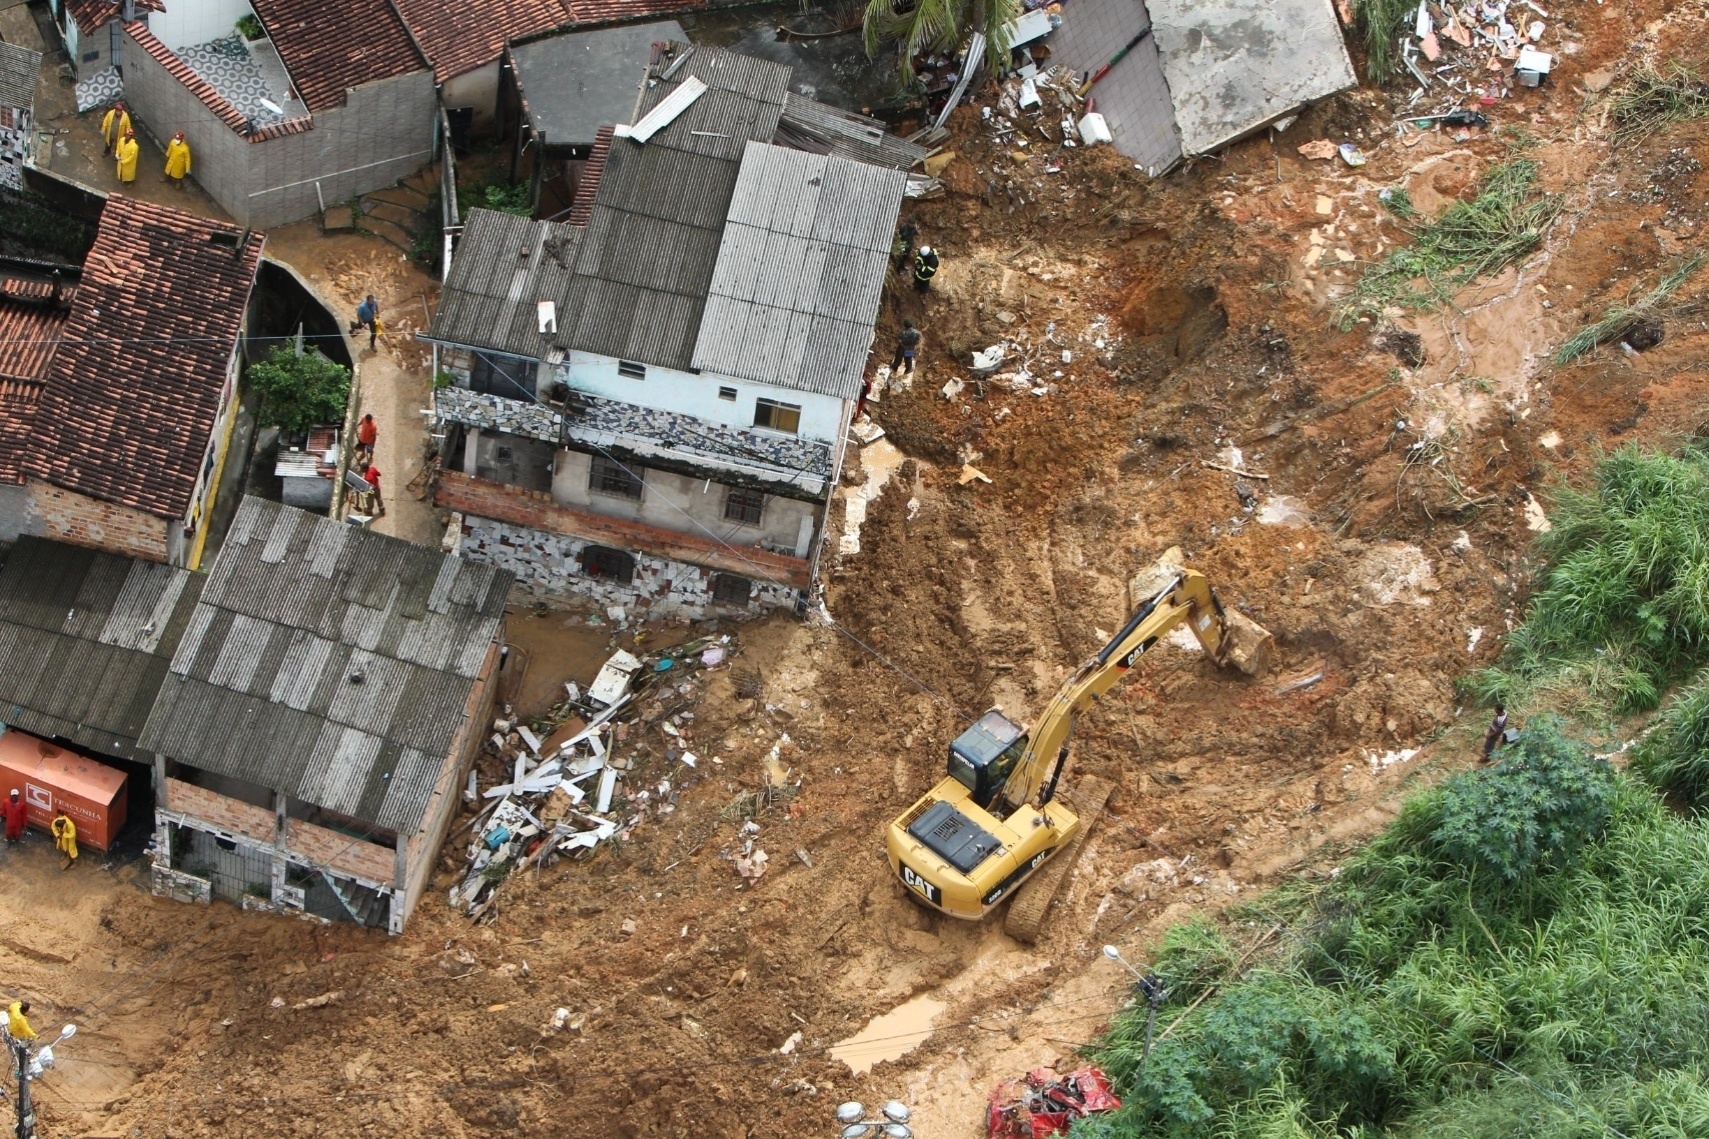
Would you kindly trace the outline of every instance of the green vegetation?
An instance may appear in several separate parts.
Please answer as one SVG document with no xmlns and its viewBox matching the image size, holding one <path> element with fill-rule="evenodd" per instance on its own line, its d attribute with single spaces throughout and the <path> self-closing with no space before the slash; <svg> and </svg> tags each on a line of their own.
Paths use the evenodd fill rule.
<svg viewBox="0 0 1709 1139">
<path fill-rule="evenodd" d="M 1409 801 L 1398 820 L 1327 883 L 1271 895 L 1226 934 L 1200 924 L 1172 931 L 1155 966 L 1171 990 L 1144 1068 L 1145 1007 L 1129 1005 L 1094 1052 L 1126 1100 L 1122 1111 L 1077 1125 L 1079 1139 L 1312 1137 L 1506 1139 L 1512 1136 L 1697 1136 L 1709 1129 L 1709 944 L 1701 920 L 1709 908 L 1709 831 L 1668 811 L 1648 786 L 1613 771 L 1550 723 L 1531 727 L 1501 763 L 1451 780 Z M 1470 848 L 1461 841 L 1461 824 L 1501 802 L 1506 821 Z"/>
<path fill-rule="evenodd" d="M 1709 115 L 1709 86 L 1694 72 L 1679 63 L 1673 63 L 1663 70 L 1642 64 L 1614 95 L 1609 109 L 1615 126 L 1614 142 L 1621 147 L 1639 141 L 1670 123 Z"/>
<path fill-rule="evenodd" d="M 896 4 L 896 0 L 868 0 L 863 21 L 865 44 L 868 56 L 873 58 L 885 44 L 894 43 L 901 77 L 905 83 L 914 79 L 914 61 L 920 54 L 940 51 L 959 56 L 970 33 L 979 32 L 986 36 L 986 68 L 995 74 L 1008 70 L 1010 47 L 1003 27 L 1022 13 L 1020 0 L 919 0 L 910 7 Z"/>
<path fill-rule="evenodd" d="M 1617 305 L 1607 311 L 1602 318 L 1583 329 L 1565 342 L 1554 354 L 1554 363 L 1564 365 L 1587 355 L 1600 345 L 1622 339 L 1640 326 L 1653 320 L 1673 295 L 1703 264 L 1705 257 L 1700 253 L 1686 258 L 1666 274 L 1654 289 L 1628 304 Z"/>
<path fill-rule="evenodd" d="M 483 208 L 523 216 L 530 216 L 532 212 L 531 189 L 525 182 L 512 185 L 500 182 L 484 182 L 465 189 L 460 187 L 458 193 L 459 221 L 465 221 L 471 208 Z"/>
<path fill-rule="evenodd" d="M 1383 206 L 1394 216 L 1403 220 L 1409 220 L 1417 215 L 1417 209 L 1405 187 L 1389 187 L 1379 192 L 1379 199 Z"/>
<path fill-rule="evenodd" d="M 1668 687 L 1684 679 L 1709 656 L 1709 451 L 1693 447 L 1673 456 L 1627 447 L 1603 459 L 1586 489 L 1562 488 L 1556 494 L 1550 531 L 1539 536 L 1537 547 L 1548 559 L 1523 624 L 1511 634 L 1499 665 L 1472 674 L 1462 682 L 1462 692 L 1481 702 L 1503 701 L 1511 707 L 1546 706 L 1598 716 L 1630 714 L 1655 708 Z"/>
<path fill-rule="evenodd" d="M 1386 84 L 1397 76 L 1402 69 L 1397 48 L 1402 36 L 1412 27 L 1418 7 L 1409 0 L 1354 0 L 1355 28 L 1363 40 L 1367 51 L 1367 79 L 1378 85 Z"/>
<path fill-rule="evenodd" d="M 1337 325 L 1345 331 L 1362 317 L 1380 318 L 1388 307 L 1428 310 L 1448 302 L 1456 290 L 1480 276 L 1493 273 L 1527 256 L 1540 242 L 1544 231 L 1562 209 L 1564 197 L 1536 191 L 1538 164 L 1518 157 L 1490 170 L 1474 200 L 1454 203 L 1437 218 L 1412 227 L 1413 244 L 1370 266 L 1336 312 Z"/>
<path fill-rule="evenodd" d="M 265 38 L 266 34 L 262 25 L 256 16 L 251 13 L 247 13 L 236 21 L 236 27 L 239 32 L 246 40 L 255 41 Z"/>
<path fill-rule="evenodd" d="M 285 434 L 299 434 L 318 424 L 342 422 L 349 397 L 351 374 L 349 369 L 330 360 L 316 351 L 307 350 L 299 357 L 291 345 L 277 345 L 266 359 L 250 365 L 245 375 L 247 383 L 260 399 L 259 421 L 264 425 L 278 426 Z"/>
<path fill-rule="evenodd" d="M 1709 677 L 1700 672 L 1691 684 L 1681 689 L 1657 718 L 1649 733 L 1632 748 L 1630 768 L 1651 784 L 1697 812 L 1709 811 Z"/>
</svg>

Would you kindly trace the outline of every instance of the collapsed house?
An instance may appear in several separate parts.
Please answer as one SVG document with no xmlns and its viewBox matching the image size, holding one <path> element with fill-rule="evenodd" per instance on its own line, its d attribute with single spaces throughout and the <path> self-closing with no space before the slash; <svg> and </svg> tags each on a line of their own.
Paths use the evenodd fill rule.
<svg viewBox="0 0 1709 1139">
<path fill-rule="evenodd" d="M 651 64 L 632 121 L 606 137 L 575 193 L 587 205 L 585 227 L 472 211 L 430 328 L 445 385 L 434 396 L 441 465 L 434 502 L 454 513 L 463 555 L 505 567 L 536 594 L 588 596 L 662 617 L 740 614 L 801 604 L 812 586 L 828 508 L 862 385 L 908 167 L 924 152 L 838 114 L 809 119 L 787 93 L 790 68 L 713 49 L 672 45 Z"/>
<path fill-rule="evenodd" d="M 508 572 L 253 497 L 244 500 L 195 605 L 137 746 L 153 755 L 156 797 L 155 880 L 157 891 L 193 901 L 215 896 L 351 920 L 399 933 L 427 884 L 491 714 L 500 668 Z"/>
</svg>

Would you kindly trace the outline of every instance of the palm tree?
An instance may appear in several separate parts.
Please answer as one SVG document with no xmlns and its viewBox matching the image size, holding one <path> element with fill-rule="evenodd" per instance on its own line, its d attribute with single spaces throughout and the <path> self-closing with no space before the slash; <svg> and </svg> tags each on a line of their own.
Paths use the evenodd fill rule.
<svg viewBox="0 0 1709 1139">
<path fill-rule="evenodd" d="M 959 51 L 972 31 L 986 35 L 985 66 L 995 74 L 1007 67 L 1010 46 L 1005 26 L 1021 13 L 1020 0 L 912 0 L 913 7 L 898 12 L 896 0 L 868 0 L 864 18 L 865 44 L 869 57 L 874 57 L 885 43 L 895 41 L 899 70 L 905 82 L 914 78 L 914 59 L 925 51 Z"/>
</svg>

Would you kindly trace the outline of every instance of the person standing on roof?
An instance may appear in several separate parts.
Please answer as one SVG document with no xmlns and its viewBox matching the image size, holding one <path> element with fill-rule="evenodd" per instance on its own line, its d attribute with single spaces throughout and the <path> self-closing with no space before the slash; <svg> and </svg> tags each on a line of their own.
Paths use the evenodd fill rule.
<svg viewBox="0 0 1709 1139">
<path fill-rule="evenodd" d="M 134 130 L 126 130 L 116 147 L 117 177 L 121 183 L 128 186 L 136 180 L 140 149 L 135 137 Z"/>
<path fill-rule="evenodd" d="M 183 131 L 177 131 L 169 143 L 165 155 L 165 174 L 176 188 L 181 191 L 184 189 L 184 181 L 191 169 L 191 153 Z"/>
<path fill-rule="evenodd" d="M 75 823 L 61 808 L 53 819 L 50 829 L 58 848 L 65 857 L 62 870 L 70 869 L 79 856 L 76 838 L 77 832 Z"/>
<path fill-rule="evenodd" d="M 29 1024 L 28 1017 L 31 1007 L 28 1001 L 12 1001 L 7 1008 L 6 1031 L 13 1040 L 26 1042 L 37 1038 L 37 1034 Z"/>
<path fill-rule="evenodd" d="M 911 319 L 905 319 L 897 340 L 896 354 L 892 364 L 892 372 L 913 373 L 916 353 L 923 335 L 915 327 Z"/>
<path fill-rule="evenodd" d="M 21 799 L 18 789 L 13 789 L 0 810 L 4 815 L 6 840 L 9 845 L 16 844 L 22 840 L 27 823 L 27 807 Z"/>
<path fill-rule="evenodd" d="M 371 462 L 374 456 L 374 450 L 377 439 L 377 425 L 371 413 L 365 413 L 357 424 L 357 459 L 364 463 Z"/>
<path fill-rule="evenodd" d="M 940 267 L 940 260 L 938 255 L 930 245 L 921 245 L 915 260 L 914 279 L 916 289 L 923 292 L 929 290 L 931 281 Z"/>
<path fill-rule="evenodd" d="M 122 101 L 116 101 L 104 116 L 101 122 L 101 128 L 106 154 L 110 155 L 115 154 L 119 144 L 133 126 L 128 111 Z"/>
</svg>

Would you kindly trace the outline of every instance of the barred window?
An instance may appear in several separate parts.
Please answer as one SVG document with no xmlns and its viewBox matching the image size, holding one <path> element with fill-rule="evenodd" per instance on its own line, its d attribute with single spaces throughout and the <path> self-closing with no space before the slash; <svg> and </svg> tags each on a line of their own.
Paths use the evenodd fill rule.
<svg viewBox="0 0 1709 1139">
<path fill-rule="evenodd" d="M 583 548 L 580 558 L 583 571 L 588 577 L 628 584 L 632 582 L 636 563 L 633 556 L 623 551 L 610 548 L 591 545 Z"/>
<path fill-rule="evenodd" d="M 714 574 L 712 585 L 713 600 L 717 603 L 737 605 L 748 605 L 752 595 L 753 584 L 750 579 L 729 573 Z"/>
<path fill-rule="evenodd" d="M 616 495 L 638 500 L 642 497 L 644 484 L 641 469 L 623 465 L 601 456 L 595 456 L 592 461 L 590 472 L 590 489 L 602 493 Z"/>
<path fill-rule="evenodd" d="M 757 525 L 761 523 L 766 496 L 761 492 L 729 487 L 726 496 L 724 514 L 725 520 L 750 525 Z"/>
</svg>

